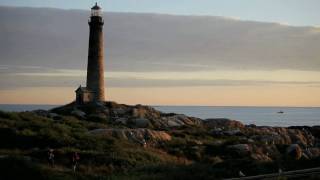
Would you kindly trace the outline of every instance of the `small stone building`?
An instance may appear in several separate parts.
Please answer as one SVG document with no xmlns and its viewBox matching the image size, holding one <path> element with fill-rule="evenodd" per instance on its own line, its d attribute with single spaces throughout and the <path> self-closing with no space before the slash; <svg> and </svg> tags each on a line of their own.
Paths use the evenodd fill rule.
<svg viewBox="0 0 320 180">
<path fill-rule="evenodd" d="M 94 97 L 94 93 L 86 88 L 87 87 L 83 87 L 79 86 L 78 89 L 75 90 L 76 94 L 76 103 L 80 105 L 82 105 L 93 101 Z"/>
</svg>

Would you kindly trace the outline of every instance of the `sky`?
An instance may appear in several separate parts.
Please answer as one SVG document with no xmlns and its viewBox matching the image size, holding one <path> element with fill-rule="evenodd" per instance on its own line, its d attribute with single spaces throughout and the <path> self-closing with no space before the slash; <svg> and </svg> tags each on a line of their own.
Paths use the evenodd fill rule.
<svg viewBox="0 0 320 180">
<path fill-rule="evenodd" d="M 159 105 L 201 105 L 224 106 L 305 106 L 320 107 L 320 30 L 319 26 L 320 13 L 314 10 L 320 5 L 319 1 L 305 0 L 226 0 L 222 1 L 202 0 L 157 1 L 153 0 L 113 0 L 108 1 L 99 1 L 104 10 L 109 12 L 104 14 L 106 99 L 121 103 Z M 0 104 L 65 104 L 75 99 L 74 91 L 80 84 L 85 85 L 88 38 L 88 28 L 87 21 L 89 14 L 88 9 L 95 1 L 79 1 L 75 4 L 70 1 L 0 0 L 0 62 Z M 43 7 L 59 8 L 49 10 Z M 140 14 L 145 12 L 158 14 Z"/>
<path fill-rule="evenodd" d="M 252 20 L 266 22 L 276 22 L 299 26 L 320 26 L 320 14 L 318 8 L 320 5 L 320 0 L 76 0 L 78 1 L 64 0 L 1 0 L 0 5 L 7 6 L 39 7 L 47 7 L 67 9 L 83 9 L 87 10 L 94 2 L 98 2 L 104 9 L 104 11 L 119 12 L 144 12 L 187 15 L 207 15 L 222 16 L 238 18 L 245 20 Z"/>
</svg>

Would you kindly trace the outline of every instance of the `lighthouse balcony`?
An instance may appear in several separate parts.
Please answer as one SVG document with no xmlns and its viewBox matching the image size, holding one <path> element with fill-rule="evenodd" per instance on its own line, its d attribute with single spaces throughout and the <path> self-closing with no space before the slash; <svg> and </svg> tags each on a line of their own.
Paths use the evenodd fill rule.
<svg viewBox="0 0 320 180">
<path fill-rule="evenodd" d="M 90 25 L 100 25 L 100 26 L 104 25 L 104 21 L 102 17 L 98 16 L 94 16 L 94 17 L 89 18 L 88 23 Z"/>
</svg>

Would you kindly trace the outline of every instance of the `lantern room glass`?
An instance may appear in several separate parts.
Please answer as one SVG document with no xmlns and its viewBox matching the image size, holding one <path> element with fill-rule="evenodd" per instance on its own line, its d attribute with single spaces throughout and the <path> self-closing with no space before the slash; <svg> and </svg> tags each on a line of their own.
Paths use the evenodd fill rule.
<svg viewBox="0 0 320 180">
<path fill-rule="evenodd" d="M 91 16 L 100 16 L 101 17 L 102 16 L 101 9 L 91 9 Z"/>
</svg>

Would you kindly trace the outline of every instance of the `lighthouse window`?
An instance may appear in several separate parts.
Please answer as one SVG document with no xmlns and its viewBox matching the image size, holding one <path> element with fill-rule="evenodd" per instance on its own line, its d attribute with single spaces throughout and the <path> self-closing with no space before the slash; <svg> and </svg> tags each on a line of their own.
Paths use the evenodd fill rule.
<svg viewBox="0 0 320 180">
<path fill-rule="evenodd" d="M 101 10 L 99 9 L 92 9 L 91 14 L 91 16 L 101 16 Z"/>
</svg>

